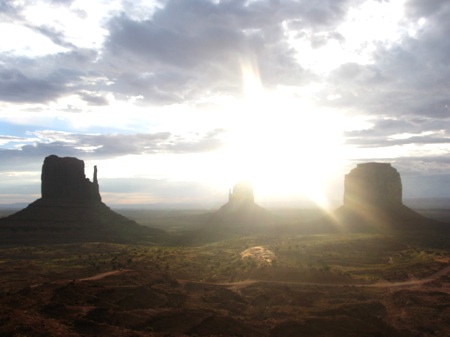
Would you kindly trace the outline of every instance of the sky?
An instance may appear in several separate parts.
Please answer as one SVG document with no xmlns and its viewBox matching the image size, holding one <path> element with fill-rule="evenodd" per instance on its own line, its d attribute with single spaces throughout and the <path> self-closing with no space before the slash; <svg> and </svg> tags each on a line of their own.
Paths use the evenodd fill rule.
<svg viewBox="0 0 450 337">
<path fill-rule="evenodd" d="M 446 0 L 316 0 L 157 0 L 0 0 L 0 204 L 31 202 L 40 197 L 40 174 L 44 158 L 49 155 L 76 157 L 85 161 L 86 175 L 91 177 L 96 164 L 103 201 L 108 204 L 191 207 L 215 207 L 226 202 L 229 188 L 238 181 L 247 180 L 253 184 L 256 202 L 262 205 L 297 207 L 312 204 L 328 207 L 342 202 L 344 176 L 360 162 L 390 162 L 401 173 L 404 198 L 450 198 L 450 61 L 450 2 Z"/>
</svg>

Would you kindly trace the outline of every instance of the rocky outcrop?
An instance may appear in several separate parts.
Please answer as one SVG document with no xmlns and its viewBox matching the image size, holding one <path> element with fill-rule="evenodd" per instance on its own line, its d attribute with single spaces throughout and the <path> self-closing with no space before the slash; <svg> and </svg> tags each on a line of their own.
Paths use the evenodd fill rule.
<svg viewBox="0 0 450 337">
<path fill-rule="evenodd" d="M 356 208 L 368 206 L 375 207 L 386 208 L 399 207 L 403 205 L 402 200 L 402 185 L 400 175 L 395 168 L 392 167 L 390 163 L 380 163 L 373 162 L 369 163 L 358 164 L 350 173 L 345 176 L 344 185 L 344 207 Z"/>
<path fill-rule="evenodd" d="M 267 266 L 271 266 L 277 262 L 277 256 L 272 251 L 262 246 L 257 246 L 255 247 L 249 248 L 244 251 L 240 253 L 241 259 L 245 261 L 246 260 L 253 261 L 258 267 Z"/>
<path fill-rule="evenodd" d="M 84 170 L 84 161 L 70 157 L 61 158 L 54 155 L 45 158 L 42 168 L 41 181 L 42 196 L 22 210 L 5 218 L 0 219 L 0 231 L 1 243 L 6 244 L 36 244 L 98 241 L 107 242 L 153 241 L 162 231 L 139 225 L 135 222 L 113 211 L 101 201 L 97 176 L 97 170 L 95 166 L 92 182 L 86 178 Z"/>
<path fill-rule="evenodd" d="M 84 161 L 73 157 L 67 157 L 61 158 L 55 155 L 51 155 L 45 158 L 42 168 L 41 181 L 42 181 L 41 188 L 42 198 L 50 198 L 82 200 L 93 200 L 100 201 L 101 199 L 99 191 L 99 187 L 97 177 L 97 167 L 94 168 L 93 182 L 86 178 L 84 168 Z"/>
<path fill-rule="evenodd" d="M 359 164 L 345 176 L 344 187 L 344 204 L 330 215 L 315 222 L 308 227 L 310 231 L 327 232 L 349 231 L 391 232 L 401 230 L 421 229 L 430 226 L 440 227 L 438 222 L 421 215 L 404 205 L 402 201 L 402 185 L 400 175 L 389 163 L 378 163 L 372 162 Z"/>
</svg>

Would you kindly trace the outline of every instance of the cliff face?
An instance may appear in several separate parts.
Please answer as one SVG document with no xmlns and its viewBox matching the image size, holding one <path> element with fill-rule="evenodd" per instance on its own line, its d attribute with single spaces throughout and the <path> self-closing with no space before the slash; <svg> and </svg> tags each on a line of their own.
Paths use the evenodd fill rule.
<svg viewBox="0 0 450 337">
<path fill-rule="evenodd" d="M 384 208 L 393 208 L 403 206 L 402 199 L 402 185 L 400 175 L 389 163 L 365 163 L 356 165 L 358 166 L 345 176 L 344 185 L 345 190 L 344 195 L 344 206 L 351 208 L 371 207 Z"/>
<path fill-rule="evenodd" d="M 94 173 L 93 182 L 86 178 L 84 170 L 84 161 L 73 157 L 67 157 L 61 158 L 55 155 L 52 155 L 45 158 L 42 169 L 41 180 L 42 181 L 41 188 L 42 198 L 74 199 L 75 200 L 94 200 L 99 201 L 101 200 L 97 178 L 97 169 L 95 166 Z"/>
</svg>

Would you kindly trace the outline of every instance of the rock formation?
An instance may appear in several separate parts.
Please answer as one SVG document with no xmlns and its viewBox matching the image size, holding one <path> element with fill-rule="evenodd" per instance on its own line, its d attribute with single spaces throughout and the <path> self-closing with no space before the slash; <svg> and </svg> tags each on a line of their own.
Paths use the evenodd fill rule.
<svg viewBox="0 0 450 337">
<path fill-rule="evenodd" d="M 234 185 L 233 189 L 229 191 L 229 198 L 228 203 L 222 206 L 219 212 L 226 213 L 232 212 L 237 212 L 241 210 L 245 211 L 247 209 L 254 208 L 255 206 L 260 207 L 255 204 L 254 199 L 253 187 L 250 183 L 243 181 L 245 182 L 240 182 Z"/>
<path fill-rule="evenodd" d="M 93 200 L 100 201 L 101 199 L 99 191 L 99 187 L 97 177 L 97 166 L 94 167 L 94 171 L 93 182 L 86 178 L 84 170 L 84 161 L 71 157 L 67 157 L 61 158 L 55 155 L 46 156 L 42 169 L 41 180 L 42 181 L 41 188 L 42 198 L 58 198 L 80 200 Z"/>
<path fill-rule="evenodd" d="M 277 262 L 277 256 L 272 251 L 262 246 L 254 246 L 256 247 L 249 248 L 242 252 L 240 254 L 242 260 L 249 260 L 254 262 L 258 267 L 265 266 L 271 266 Z"/>
<path fill-rule="evenodd" d="M 400 207 L 403 205 L 402 200 L 402 185 L 400 175 L 395 168 L 392 167 L 390 163 L 380 163 L 373 162 L 369 163 L 358 164 L 350 173 L 345 176 L 344 185 L 344 207 L 356 208 L 368 206 L 374 207 L 387 208 Z"/>
<path fill-rule="evenodd" d="M 254 198 L 253 187 L 247 182 L 241 182 L 236 184 L 235 184 L 233 188 L 233 191 L 229 190 L 229 202 L 236 203 L 246 204 L 247 203 L 254 203 Z"/>
<path fill-rule="evenodd" d="M 380 163 L 373 162 L 360 164 L 344 177 L 344 204 L 330 215 L 314 223 L 309 229 L 314 228 L 318 231 L 365 231 L 388 232 L 400 229 L 411 229 L 436 224 L 436 221 L 424 217 L 404 205 L 402 201 L 402 185 L 400 175 L 389 163 Z"/>
<path fill-rule="evenodd" d="M 101 201 L 97 176 L 97 170 L 95 166 L 92 182 L 86 178 L 84 170 L 84 161 L 70 157 L 62 158 L 52 155 L 45 158 L 42 168 L 41 181 L 41 187 L 42 197 L 29 205 L 24 209 L 5 218 L 0 219 L 0 234 L 3 243 L 15 244 L 20 243 L 59 243 L 92 241 L 115 242 L 124 242 L 151 239 L 156 235 L 161 234 L 161 231 L 140 225 L 113 211 Z"/>
<path fill-rule="evenodd" d="M 234 185 L 233 189 L 229 191 L 228 202 L 206 219 L 204 226 L 194 235 L 193 241 L 213 241 L 225 239 L 237 235 L 250 235 L 274 230 L 274 226 L 272 226 L 275 221 L 275 217 L 268 211 L 255 203 L 253 188 L 251 184 L 247 182 L 240 182 Z"/>
</svg>

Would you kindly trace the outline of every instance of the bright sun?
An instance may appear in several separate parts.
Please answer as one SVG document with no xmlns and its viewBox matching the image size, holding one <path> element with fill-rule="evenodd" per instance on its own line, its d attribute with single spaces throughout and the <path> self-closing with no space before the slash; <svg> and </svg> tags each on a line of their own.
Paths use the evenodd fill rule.
<svg viewBox="0 0 450 337">
<path fill-rule="evenodd" d="M 253 183 L 255 190 L 265 195 L 276 194 L 288 196 L 301 194 L 306 198 L 323 207 L 327 206 L 327 199 L 323 192 L 328 179 L 342 166 L 342 117 L 335 112 L 322 110 L 300 98 L 296 98 L 288 88 L 279 88 L 269 91 L 263 89 L 257 73 L 253 67 L 243 66 L 243 76 L 246 99 L 241 109 L 233 114 L 232 130 L 229 136 L 226 156 L 231 164 L 227 168 L 230 179 L 238 180 L 245 179 Z"/>
<path fill-rule="evenodd" d="M 343 135 L 344 117 L 337 112 L 318 108 L 308 96 L 297 88 L 280 87 L 267 89 L 262 87 L 257 71 L 252 67 L 243 67 L 244 100 L 235 100 L 227 104 L 226 113 L 210 114 L 201 117 L 219 116 L 220 120 L 214 121 L 227 132 L 221 135 L 224 146 L 218 151 L 178 154 L 167 153 L 125 156 L 118 166 L 117 159 L 110 163 L 105 163 L 101 168 L 102 178 L 123 177 L 141 177 L 172 182 L 199 181 L 211 187 L 211 191 L 225 198 L 227 189 L 237 182 L 243 180 L 249 181 L 254 186 L 256 202 L 266 204 L 291 205 L 309 200 L 322 207 L 329 208 L 330 182 L 341 182 L 345 158 L 343 150 Z M 170 117 L 182 119 L 183 114 Z M 339 196 L 333 191 L 333 199 Z M 152 168 L 150 176 L 148 172 L 148 167 Z"/>
</svg>

